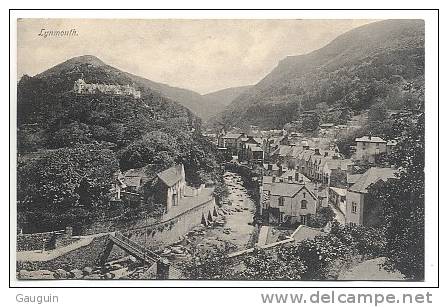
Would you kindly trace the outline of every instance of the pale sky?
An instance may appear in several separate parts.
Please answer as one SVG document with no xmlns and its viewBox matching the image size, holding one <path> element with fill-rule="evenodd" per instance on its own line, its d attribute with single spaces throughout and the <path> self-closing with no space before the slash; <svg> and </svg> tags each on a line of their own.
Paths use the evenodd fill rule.
<svg viewBox="0 0 448 307">
<path fill-rule="evenodd" d="M 159 82 L 196 91 L 202 94 L 231 87 L 255 84 L 276 67 L 279 61 L 289 55 L 305 54 L 324 46 L 339 35 L 353 28 L 374 21 L 372 20 L 162 20 L 90 19 L 23 19 L 18 21 L 18 34 L 17 68 L 19 77 L 25 74 L 32 76 L 73 57 L 87 54 L 96 56 L 106 63 L 119 69 Z M 78 36 L 66 37 L 43 37 L 38 35 L 42 29 L 51 30 L 65 30 L 76 29 Z"/>
</svg>

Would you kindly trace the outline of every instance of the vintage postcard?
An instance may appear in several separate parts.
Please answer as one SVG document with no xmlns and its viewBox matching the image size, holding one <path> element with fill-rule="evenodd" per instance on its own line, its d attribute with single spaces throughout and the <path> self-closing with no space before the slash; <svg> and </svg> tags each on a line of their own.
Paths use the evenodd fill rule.
<svg viewBox="0 0 448 307">
<path fill-rule="evenodd" d="M 425 132 L 426 109 L 437 109 L 437 100 L 426 101 L 427 24 L 424 18 L 302 18 L 298 18 L 143 19 L 17 18 L 16 23 L 16 75 L 17 79 L 16 116 L 16 179 L 13 232 L 16 282 L 51 280 L 56 287 L 68 281 L 89 280 L 88 287 L 119 280 L 175 280 L 179 286 L 190 281 L 287 282 L 330 282 L 341 285 L 357 285 L 361 282 L 400 283 L 433 281 L 437 244 L 424 233 L 436 227 L 437 203 L 424 201 L 438 196 L 424 188 L 438 174 L 425 164 L 425 152 L 433 155 L 438 148 L 428 148 Z"/>
</svg>

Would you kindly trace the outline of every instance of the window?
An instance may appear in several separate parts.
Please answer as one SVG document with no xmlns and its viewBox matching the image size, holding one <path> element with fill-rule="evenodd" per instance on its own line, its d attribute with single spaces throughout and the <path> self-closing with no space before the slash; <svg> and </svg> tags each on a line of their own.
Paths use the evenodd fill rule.
<svg viewBox="0 0 448 307">
<path fill-rule="evenodd" d="M 284 206 L 284 197 L 279 197 L 278 200 L 278 205 L 280 206 Z"/>
<path fill-rule="evenodd" d="M 302 200 L 301 203 L 301 209 L 307 209 L 307 201 L 306 200 Z"/>
<path fill-rule="evenodd" d="M 357 203 L 356 202 L 352 202 L 352 213 L 356 214 L 357 212 Z"/>
<path fill-rule="evenodd" d="M 300 222 L 302 225 L 306 225 L 307 223 L 307 216 L 305 215 L 300 215 Z"/>
<path fill-rule="evenodd" d="M 303 198 L 306 198 L 306 193 L 304 192 L 303 194 Z"/>
</svg>

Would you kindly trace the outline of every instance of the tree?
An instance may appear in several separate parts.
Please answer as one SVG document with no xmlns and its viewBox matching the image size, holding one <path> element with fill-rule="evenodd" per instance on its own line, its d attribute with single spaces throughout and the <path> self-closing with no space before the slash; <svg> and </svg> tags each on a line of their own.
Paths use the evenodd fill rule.
<svg viewBox="0 0 448 307">
<path fill-rule="evenodd" d="M 326 226 L 328 222 L 333 221 L 336 215 L 330 207 L 323 207 L 319 208 L 315 216 L 311 217 L 309 226 L 317 228 L 321 228 Z"/>
<path fill-rule="evenodd" d="M 286 250 L 279 249 L 276 256 L 274 251 L 267 251 L 256 248 L 253 253 L 243 258 L 244 268 L 238 275 L 239 278 L 253 280 L 300 280 L 305 269 L 304 265 L 297 257 L 291 257 Z"/>
<path fill-rule="evenodd" d="M 391 162 L 400 169 L 397 180 L 381 181 L 370 187 L 369 191 L 374 199 L 382 206 L 385 223 L 385 234 L 387 239 L 386 248 L 386 267 L 392 270 L 398 270 L 411 280 L 422 280 L 424 276 L 425 243 L 424 230 L 424 139 L 424 114 L 418 114 L 410 118 L 401 118 L 396 123 L 397 128 L 401 131 L 396 148 L 390 158 Z"/>
<path fill-rule="evenodd" d="M 182 270 L 187 279 L 192 279 L 196 280 L 203 279 L 213 279 L 220 280 L 231 279 L 234 275 L 233 264 L 233 260 L 226 256 L 232 247 L 229 243 L 224 245 L 211 250 L 199 251 L 201 252 L 195 251 L 193 257 L 188 261 L 182 265 Z"/>
<path fill-rule="evenodd" d="M 380 102 L 373 105 L 371 107 L 368 113 L 368 118 L 369 122 L 379 122 L 384 121 L 387 117 L 387 110 L 385 104 Z"/>
<path fill-rule="evenodd" d="M 17 173 L 18 177 L 17 187 L 18 205 L 18 211 L 27 216 L 32 217 L 36 224 L 48 230 L 54 227 L 61 228 L 66 224 L 76 220 L 76 216 L 73 216 L 73 210 L 80 206 L 86 210 L 83 214 L 96 215 L 108 202 L 109 190 L 114 179 L 113 175 L 118 169 L 118 162 L 111 150 L 91 145 L 85 145 L 77 148 L 66 148 L 49 151 L 34 160 L 19 165 Z"/>
</svg>

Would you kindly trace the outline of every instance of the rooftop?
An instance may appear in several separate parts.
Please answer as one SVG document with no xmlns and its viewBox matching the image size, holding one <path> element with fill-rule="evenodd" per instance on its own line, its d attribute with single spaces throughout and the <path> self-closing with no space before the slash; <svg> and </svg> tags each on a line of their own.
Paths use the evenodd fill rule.
<svg viewBox="0 0 448 307">
<path fill-rule="evenodd" d="M 172 167 L 157 174 L 157 175 L 166 185 L 170 187 L 172 186 L 181 180 L 184 176 L 184 168 L 182 164 L 179 164 Z"/>
<path fill-rule="evenodd" d="M 379 137 L 373 136 L 362 136 L 364 137 L 354 139 L 357 142 L 362 142 L 379 143 L 386 143 L 386 141 Z"/>
<path fill-rule="evenodd" d="M 349 188 L 349 191 L 357 192 L 362 193 L 368 193 L 367 188 L 371 185 L 381 180 L 386 181 L 391 178 L 395 178 L 397 171 L 391 168 L 384 168 L 372 167 L 367 171 L 363 174 L 360 177 L 353 185 L 353 186 Z"/>
<path fill-rule="evenodd" d="M 336 193 L 341 196 L 346 196 L 347 190 L 345 189 L 338 188 L 334 187 L 330 187 L 330 189 L 334 191 Z"/>
<path fill-rule="evenodd" d="M 241 133 L 228 133 L 223 136 L 222 137 L 222 138 L 231 139 L 236 139 L 241 136 Z"/>
<path fill-rule="evenodd" d="M 303 189 L 306 189 L 312 196 L 312 197 L 316 199 L 316 195 L 314 193 L 311 185 L 307 186 L 305 184 L 277 182 L 271 184 L 271 195 L 283 196 L 288 197 L 293 197 L 299 192 Z"/>
</svg>

